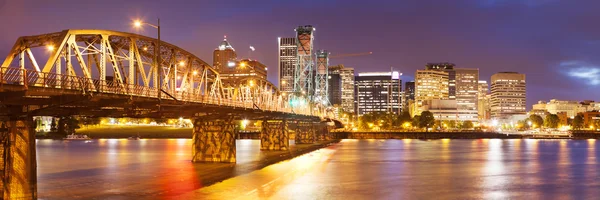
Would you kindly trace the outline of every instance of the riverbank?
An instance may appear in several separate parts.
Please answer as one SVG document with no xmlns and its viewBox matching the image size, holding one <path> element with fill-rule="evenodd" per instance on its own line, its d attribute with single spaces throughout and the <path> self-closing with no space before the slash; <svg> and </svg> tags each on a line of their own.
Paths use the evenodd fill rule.
<svg viewBox="0 0 600 200">
<path fill-rule="evenodd" d="M 525 138 L 546 139 L 572 139 L 572 137 L 565 136 L 561 135 L 532 135 L 510 134 L 503 134 L 492 132 L 346 132 L 347 136 L 346 138 L 351 139 L 521 139 Z"/>
<path fill-rule="evenodd" d="M 142 138 L 154 138 L 158 139 L 165 138 L 192 138 L 192 128 L 180 128 L 168 126 L 128 126 L 106 125 L 100 125 L 94 126 L 84 127 L 76 130 L 76 134 L 83 134 L 95 139 L 102 138 L 127 138 L 133 136 L 138 136 L 138 135 Z"/>
</svg>

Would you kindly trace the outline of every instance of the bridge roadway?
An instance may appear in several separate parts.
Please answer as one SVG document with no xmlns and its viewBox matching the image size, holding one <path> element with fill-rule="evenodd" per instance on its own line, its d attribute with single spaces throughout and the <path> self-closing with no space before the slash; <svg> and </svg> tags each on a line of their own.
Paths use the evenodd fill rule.
<svg viewBox="0 0 600 200">
<path fill-rule="evenodd" d="M 104 30 L 65 30 L 60 32 L 19 38 L 0 67 L 0 141 L 2 153 L 1 191 L 3 199 L 36 199 L 37 195 L 35 135 L 32 116 L 51 116 L 62 117 L 74 115 L 96 117 L 120 117 L 189 118 L 193 120 L 193 135 L 192 162 L 236 162 L 235 129 L 237 120 L 260 120 L 262 125 L 260 137 L 261 150 L 289 150 L 289 129 L 296 132 L 296 144 L 313 143 L 317 140 L 325 140 L 333 138 L 321 120 L 322 107 L 308 102 L 305 97 L 282 93 L 269 81 L 258 79 L 248 79 L 236 82 L 222 81 L 217 71 L 196 56 L 174 45 L 163 42 L 159 45 L 155 39 L 135 34 Z"/>
</svg>

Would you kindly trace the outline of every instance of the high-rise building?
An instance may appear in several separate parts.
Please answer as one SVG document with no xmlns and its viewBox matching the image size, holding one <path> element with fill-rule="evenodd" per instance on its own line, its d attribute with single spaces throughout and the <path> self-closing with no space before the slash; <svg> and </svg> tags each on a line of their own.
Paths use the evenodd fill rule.
<svg viewBox="0 0 600 200">
<path fill-rule="evenodd" d="M 491 111 L 491 118 L 504 119 L 509 118 L 514 115 L 522 115 L 526 114 L 526 80 L 525 74 L 521 74 L 516 72 L 500 72 L 491 76 L 491 99 L 490 103 Z"/>
<path fill-rule="evenodd" d="M 267 67 L 263 64 L 256 60 L 243 59 L 235 62 L 234 67 L 230 67 L 231 70 L 225 71 L 219 74 L 223 80 L 234 79 L 245 78 L 249 77 L 263 79 L 267 79 Z"/>
<path fill-rule="evenodd" d="M 297 60 L 297 46 L 295 37 L 285 38 L 280 37 L 278 40 L 278 65 L 279 75 L 278 79 L 280 91 L 285 92 L 293 92 L 294 84 L 294 79 L 295 71 Z"/>
<path fill-rule="evenodd" d="M 398 114 L 401 112 L 401 86 L 400 73 L 396 71 L 392 72 L 374 72 L 360 73 L 355 78 L 355 89 L 357 104 L 357 115 L 363 115 L 372 112 L 392 112 Z"/>
<path fill-rule="evenodd" d="M 457 110 L 465 110 L 466 114 L 459 119 L 465 120 L 469 120 L 474 121 L 478 119 L 478 93 L 479 87 L 478 83 L 479 79 L 479 69 L 463 68 L 454 68 L 455 76 L 455 97 L 457 105 Z"/>
<path fill-rule="evenodd" d="M 478 115 L 480 120 L 486 120 L 490 118 L 490 112 L 489 91 L 489 86 L 486 80 L 479 80 L 478 83 L 478 110 Z"/>
<path fill-rule="evenodd" d="M 220 73 L 233 73 L 235 70 L 235 62 L 237 58 L 237 55 L 234 49 L 225 37 L 218 47 L 214 50 L 213 55 L 213 68 Z"/>
<path fill-rule="evenodd" d="M 415 76 L 415 103 L 413 104 L 416 108 L 409 108 L 414 110 L 415 112 L 411 113 L 411 115 L 420 115 L 423 110 L 422 108 L 424 101 L 428 100 L 439 99 L 448 99 L 448 72 L 435 69 L 428 69 L 424 70 L 417 70 Z"/>
<path fill-rule="evenodd" d="M 405 82 L 404 93 L 403 105 L 403 109 L 406 108 L 408 108 L 409 104 L 408 104 L 410 100 L 414 101 L 415 99 L 415 82 L 413 81 L 407 81 L 409 82 Z"/>
<path fill-rule="evenodd" d="M 355 111 L 355 81 L 354 68 L 349 68 L 343 67 L 345 66 L 341 64 L 334 66 L 329 66 L 329 71 L 330 75 L 334 74 L 338 74 L 341 81 L 340 90 L 341 107 L 345 112 L 349 112 L 354 113 Z M 328 86 L 332 88 L 332 85 Z M 330 96 L 332 95 L 330 92 Z"/>
<path fill-rule="evenodd" d="M 435 70 L 444 71 L 448 73 L 448 98 L 451 99 L 455 99 L 456 97 L 456 79 L 455 72 L 454 67 L 455 69 L 455 64 L 451 63 L 443 62 L 445 63 L 427 63 L 426 66 L 426 70 Z"/>
<path fill-rule="evenodd" d="M 335 106 L 337 105 L 341 107 L 342 101 L 342 81 L 339 73 L 331 73 L 329 74 L 328 83 L 328 98 L 331 105 Z"/>
</svg>

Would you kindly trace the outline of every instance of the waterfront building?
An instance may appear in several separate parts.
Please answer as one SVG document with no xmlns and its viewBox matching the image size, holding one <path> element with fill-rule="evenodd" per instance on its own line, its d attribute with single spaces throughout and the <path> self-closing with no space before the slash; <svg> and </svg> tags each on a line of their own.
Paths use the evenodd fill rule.
<svg viewBox="0 0 600 200">
<path fill-rule="evenodd" d="M 434 70 L 443 71 L 448 73 L 448 99 L 455 99 L 456 97 L 456 79 L 455 64 L 446 62 L 442 62 L 444 63 L 427 63 L 425 67 L 426 70 Z"/>
<path fill-rule="evenodd" d="M 339 91 L 340 89 L 339 97 L 341 104 L 342 109 L 346 112 L 355 113 L 355 79 L 354 68 L 350 68 L 343 66 L 345 65 L 339 64 L 341 65 L 329 66 L 329 75 L 338 74 L 340 79 L 340 84 Z"/>
<path fill-rule="evenodd" d="M 473 115 L 471 116 L 466 116 L 458 119 L 462 119 L 469 120 L 478 119 L 479 78 L 479 69 L 471 68 L 454 68 L 455 78 L 455 97 L 457 105 L 457 110 L 467 110 L 471 112 L 466 112 Z"/>
<path fill-rule="evenodd" d="M 500 72 L 491 76 L 491 101 L 490 99 L 491 114 L 492 118 L 501 119 L 506 119 L 513 115 L 526 115 L 526 80 L 525 74 L 521 74 L 516 72 Z"/>
<path fill-rule="evenodd" d="M 489 87 L 487 81 L 483 80 L 479 80 L 478 83 L 478 103 L 477 107 L 478 112 L 478 116 L 480 120 L 486 120 L 490 119 L 490 104 L 489 99 L 490 101 Z"/>
<path fill-rule="evenodd" d="M 435 120 L 454 121 L 477 121 L 478 119 L 477 114 L 477 110 L 472 109 L 468 109 L 458 103 L 458 100 L 454 99 L 430 99 L 424 101 L 422 107 L 422 111 L 430 111 L 434 116 Z"/>
<path fill-rule="evenodd" d="M 405 82 L 405 85 L 403 93 L 404 94 L 403 97 L 404 97 L 402 101 L 403 103 L 403 109 L 410 109 L 409 106 L 409 101 L 414 101 L 415 99 L 415 82 L 413 81 L 407 81 L 409 82 Z"/>
<path fill-rule="evenodd" d="M 279 37 L 278 40 L 278 82 L 280 89 L 280 91 L 285 92 L 293 92 L 294 88 L 294 81 L 295 71 L 297 60 L 297 46 L 295 37 L 283 38 Z"/>
<path fill-rule="evenodd" d="M 396 71 L 392 72 L 370 72 L 360 73 L 355 78 L 355 89 L 357 105 L 357 114 L 362 115 L 367 113 L 380 111 L 383 112 L 392 112 L 398 114 L 401 112 L 401 88 L 402 84 L 400 78 L 400 73 Z"/>
<path fill-rule="evenodd" d="M 582 102 L 576 101 L 562 100 L 552 99 L 548 102 L 544 101 L 540 101 L 532 106 L 532 111 L 542 110 L 547 112 L 551 114 L 557 114 L 562 112 L 566 113 L 567 117 L 572 118 L 576 116 L 579 113 L 585 112 L 589 110 L 590 111 L 594 110 L 593 107 L 596 106 L 591 103 Z"/>
<path fill-rule="evenodd" d="M 339 73 L 329 73 L 328 82 L 328 99 L 331 105 L 336 106 L 340 106 L 341 109 L 342 99 L 342 81 Z"/>
<path fill-rule="evenodd" d="M 427 100 L 440 99 L 449 99 L 448 72 L 435 69 L 431 69 L 421 70 L 417 70 L 415 76 L 415 112 L 411 115 L 419 115 L 423 111 L 420 106 L 423 106 L 423 102 Z"/>
</svg>

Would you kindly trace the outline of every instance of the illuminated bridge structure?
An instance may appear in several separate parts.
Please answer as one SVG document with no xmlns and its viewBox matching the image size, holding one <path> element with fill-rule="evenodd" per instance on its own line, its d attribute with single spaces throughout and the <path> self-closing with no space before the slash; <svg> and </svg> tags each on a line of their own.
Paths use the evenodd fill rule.
<svg viewBox="0 0 600 200">
<path fill-rule="evenodd" d="M 312 143 L 319 139 L 331 139 L 330 135 L 321 120 L 324 109 L 307 101 L 308 97 L 291 96 L 282 93 L 272 84 L 266 80 L 252 79 L 224 82 L 212 67 L 194 55 L 174 45 L 141 35 L 107 30 L 66 30 L 59 32 L 19 38 L 1 65 L 0 72 L 0 142 L 2 154 L 0 172 L 2 182 L 0 187 L 3 199 L 25 198 L 32 199 L 37 197 L 35 134 L 32 116 L 63 116 L 118 117 L 189 118 L 193 120 L 193 162 L 236 162 L 235 137 L 236 120 L 258 120 L 262 122 L 261 138 L 261 150 L 287 150 L 289 146 L 289 130 L 296 130 L 296 143 Z"/>
</svg>

